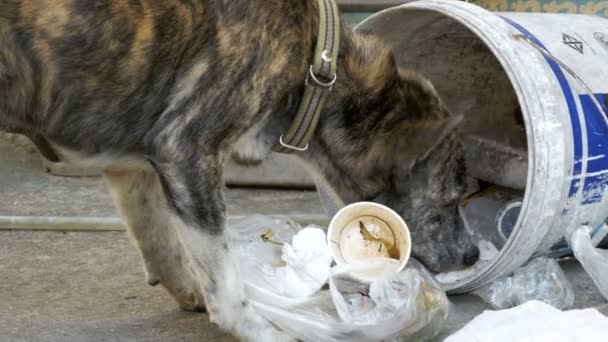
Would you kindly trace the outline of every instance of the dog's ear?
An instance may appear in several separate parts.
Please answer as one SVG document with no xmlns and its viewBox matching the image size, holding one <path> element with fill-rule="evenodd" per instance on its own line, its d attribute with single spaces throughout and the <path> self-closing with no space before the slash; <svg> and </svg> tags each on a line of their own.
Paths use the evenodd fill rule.
<svg viewBox="0 0 608 342">
<path fill-rule="evenodd" d="M 463 119 L 463 115 L 449 115 L 439 118 L 430 118 L 427 120 L 411 120 L 405 119 L 399 124 L 373 139 L 370 148 L 362 166 L 367 165 L 371 170 L 378 169 L 380 164 L 384 170 L 393 169 L 393 172 L 399 172 L 405 175 L 409 174 L 416 164 L 427 159 L 436 148 L 452 133 L 456 132 Z M 375 165 L 375 169 L 370 166 Z"/>
<path fill-rule="evenodd" d="M 382 118 L 380 133 L 372 151 L 376 158 L 389 158 L 391 163 L 398 160 L 400 172 L 406 172 L 413 168 L 415 164 L 426 159 L 446 138 L 450 133 L 455 132 L 463 119 L 463 115 L 456 115 L 449 112 L 442 102 L 430 81 L 418 73 L 407 70 L 399 70 L 400 80 L 397 91 L 392 94 L 392 98 L 385 100 L 391 103 L 391 111 Z"/>
<path fill-rule="evenodd" d="M 395 140 L 401 144 L 397 150 L 405 156 L 401 161 L 407 169 L 411 169 L 418 162 L 425 160 L 447 137 L 451 133 L 455 132 L 458 126 L 462 121 L 463 115 L 456 115 L 434 120 L 424 121 L 411 125 L 405 125 L 395 131 Z"/>
<path fill-rule="evenodd" d="M 375 35 L 363 33 L 353 33 L 345 37 L 346 51 L 344 62 L 344 68 L 351 78 L 355 80 L 368 96 L 374 97 L 384 90 L 397 77 L 397 69 L 392 51 L 388 48 L 382 40 Z"/>
<path fill-rule="evenodd" d="M 452 113 L 446 108 L 431 82 L 418 73 L 407 70 L 401 69 L 399 71 L 402 87 L 408 89 L 410 98 L 406 110 L 410 114 L 398 124 L 393 132 L 393 137 L 402 144 L 400 150 L 408 156 L 401 161 L 410 171 L 417 162 L 425 160 L 446 138 L 449 134 L 455 132 L 463 120 L 463 115 Z"/>
</svg>

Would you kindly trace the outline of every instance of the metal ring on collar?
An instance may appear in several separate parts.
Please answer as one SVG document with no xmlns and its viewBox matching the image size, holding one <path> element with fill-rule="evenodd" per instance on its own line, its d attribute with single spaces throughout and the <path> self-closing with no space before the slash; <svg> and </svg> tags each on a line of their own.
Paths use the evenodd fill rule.
<svg viewBox="0 0 608 342">
<path fill-rule="evenodd" d="M 280 145 L 281 145 L 286 148 L 298 151 L 303 152 L 307 150 L 309 146 L 308 142 L 305 147 L 301 148 L 296 146 L 290 145 L 284 142 L 283 139 L 283 135 L 281 135 L 279 139 Z"/>
<path fill-rule="evenodd" d="M 319 87 L 329 88 L 331 89 L 335 83 L 337 79 L 337 74 L 333 74 L 333 78 L 331 81 L 327 82 L 320 81 L 314 73 L 313 68 L 311 64 L 309 71 L 309 77 L 307 77 L 307 82 L 311 77 L 312 79 L 316 85 L 321 86 Z"/>
</svg>

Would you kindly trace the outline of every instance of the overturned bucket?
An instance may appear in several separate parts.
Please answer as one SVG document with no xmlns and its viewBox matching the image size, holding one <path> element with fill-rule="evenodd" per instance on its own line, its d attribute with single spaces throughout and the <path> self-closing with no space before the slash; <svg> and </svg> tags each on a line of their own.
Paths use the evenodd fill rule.
<svg viewBox="0 0 608 342">
<path fill-rule="evenodd" d="M 493 13 L 468 3 L 448 0 L 430 0 L 413 2 L 377 13 L 360 24 L 356 30 L 375 33 L 384 39 L 394 51 L 398 67 L 418 70 L 431 80 L 451 111 L 464 114 L 463 134 L 469 176 L 506 188 L 511 195 L 504 202 L 520 201 L 519 213 L 497 258 L 472 276 L 446 285 L 446 289 L 453 293 L 472 291 L 497 278 L 511 273 L 536 254 L 546 252 L 564 237 L 565 232 L 582 225 L 600 228 L 608 215 L 608 197 L 605 192 L 608 182 L 608 63 L 608 19 L 596 16 L 563 14 L 525 13 Z M 321 197 L 329 213 L 334 215 L 339 206 L 320 185 Z"/>
</svg>

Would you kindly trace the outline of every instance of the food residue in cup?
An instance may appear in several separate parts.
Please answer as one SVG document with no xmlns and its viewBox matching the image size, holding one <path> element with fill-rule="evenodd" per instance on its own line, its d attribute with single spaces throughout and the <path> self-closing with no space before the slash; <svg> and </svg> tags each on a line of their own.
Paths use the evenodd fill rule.
<svg viewBox="0 0 608 342">
<path fill-rule="evenodd" d="M 385 248 L 390 258 L 398 260 L 400 259 L 400 254 L 394 243 L 387 240 L 383 238 L 378 238 L 372 235 L 369 231 L 367 227 L 363 222 L 364 221 L 359 221 L 360 232 L 363 237 L 363 239 L 367 241 L 378 242 L 380 243 L 378 252 L 380 252 L 383 247 Z"/>
</svg>

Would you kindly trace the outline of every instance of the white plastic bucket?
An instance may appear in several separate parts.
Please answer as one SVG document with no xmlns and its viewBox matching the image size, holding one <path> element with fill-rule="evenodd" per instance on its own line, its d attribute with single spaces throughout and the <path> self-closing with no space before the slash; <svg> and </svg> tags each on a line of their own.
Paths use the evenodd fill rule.
<svg viewBox="0 0 608 342">
<path fill-rule="evenodd" d="M 382 37 L 394 50 L 398 67 L 419 70 L 434 83 L 439 93 L 453 112 L 465 114 L 464 136 L 484 135 L 498 137 L 509 144 L 521 146 L 524 157 L 510 159 L 500 165 L 500 177 L 505 186 L 525 190 L 520 213 L 512 233 L 495 261 L 471 277 L 445 286 L 451 293 L 461 293 L 473 290 L 499 277 L 513 272 L 536 253 L 547 250 L 564 236 L 565 232 L 582 225 L 601 227 L 608 214 L 608 119 L 607 115 L 608 93 L 608 19 L 599 16 L 533 13 L 493 13 L 472 4 L 450 0 L 415 1 L 377 13 L 357 26 L 357 30 L 374 32 Z M 342 205 L 320 187 L 321 198 L 331 215 Z M 518 127 L 516 114 L 519 107 L 521 115 Z"/>
</svg>

